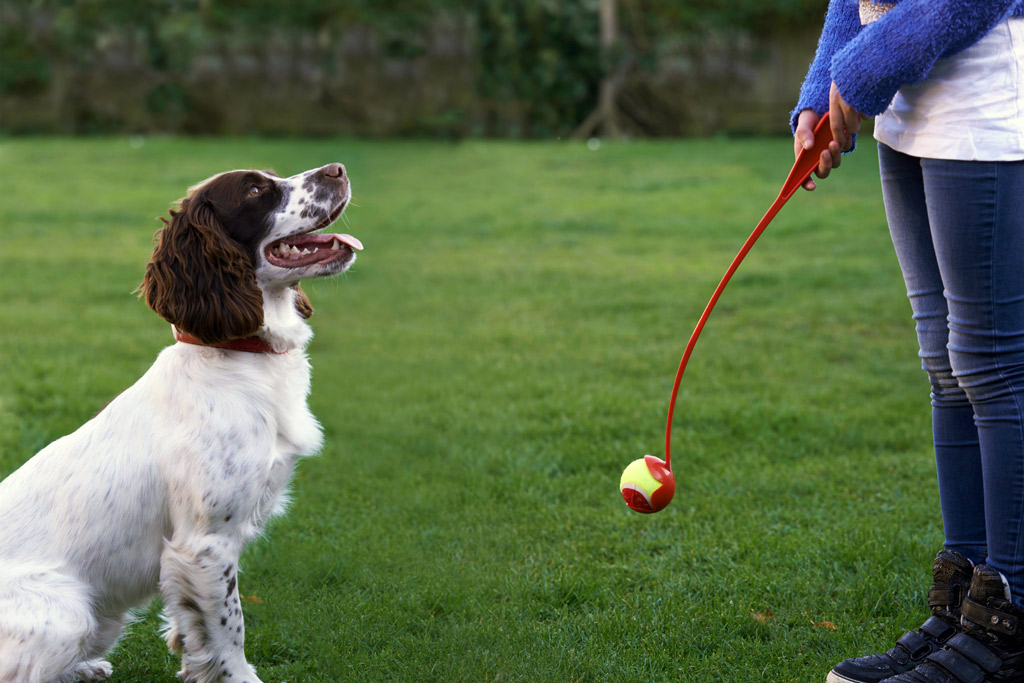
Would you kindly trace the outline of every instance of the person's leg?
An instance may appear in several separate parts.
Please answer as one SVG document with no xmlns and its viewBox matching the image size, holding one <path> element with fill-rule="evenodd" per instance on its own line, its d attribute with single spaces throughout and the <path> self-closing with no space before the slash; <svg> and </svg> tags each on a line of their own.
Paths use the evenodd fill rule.
<svg viewBox="0 0 1024 683">
<path fill-rule="evenodd" d="M 1015 604 L 1024 604 L 1024 162 L 996 163 L 931 160 L 921 160 L 929 220 L 948 308 L 948 349 L 953 373 L 972 404 L 980 443 L 988 555 L 986 563 L 1007 577 Z M 964 511 L 955 516 L 973 516 L 973 512 Z"/>
<path fill-rule="evenodd" d="M 888 652 L 843 660 L 829 672 L 826 683 L 876 683 L 915 669 L 930 655 L 944 647 L 960 630 L 961 607 L 975 564 L 985 561 L 986 549 L 981 458 L 973 410 L 965 394 L 954 377 L 947 352 L 947 308 L 928 215 L 921 160 L 896 152 L 880 143 L 879 160 L 884 200 L 893 243 L 902 269 L 916 325 L 923 368 L 927 371 L 931 386 L 934 440 L 946 549 L 937 554 L 933 567 L 933 581 L 929 594 L 930 617 L 915 631 L 906 632 Z"/>
<path fill-rule="evenodd" d="M 942 276 L 933 243 L 933 227 L 929 218 L 921 159 L 896 152 L 883 144 L 879 144 L 879 160 L 884 202 L 892 239 L 905 281 L 916 327 L 922 363 L 931 383 L 933 436 L 946 549 L 961 553 L 977 564 L 986 560 L 986 535 L 981 456 L 973 409 L 965 393 L 953 375 L 947 350 L 947 307 Z"/>
</svg>

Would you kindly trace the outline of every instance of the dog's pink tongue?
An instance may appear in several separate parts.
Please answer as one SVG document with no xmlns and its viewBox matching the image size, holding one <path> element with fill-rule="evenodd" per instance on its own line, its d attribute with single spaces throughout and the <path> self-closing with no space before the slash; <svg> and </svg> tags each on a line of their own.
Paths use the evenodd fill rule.
<svg viewBox="0 0 1024 683">
<path fill-rule="evenodd" d="M 359 239 L 349 234 L 335 234 L 332 236 L 353 249 L 361 251 L 363 250 L 363 245 Z"/>
</svg>

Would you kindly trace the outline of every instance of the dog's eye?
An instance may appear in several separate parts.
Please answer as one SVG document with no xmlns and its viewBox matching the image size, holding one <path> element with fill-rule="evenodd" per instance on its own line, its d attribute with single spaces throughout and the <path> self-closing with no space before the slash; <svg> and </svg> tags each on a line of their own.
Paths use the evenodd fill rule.
<svg viewBox="0 0 1024 683">
<path fill-rule="evenodd" d="M 259 195 L 261 191 L 259 187 L 254 185 L 249 188 L 248 193 L 248 197 L 255 197 Z"/>
</svg>

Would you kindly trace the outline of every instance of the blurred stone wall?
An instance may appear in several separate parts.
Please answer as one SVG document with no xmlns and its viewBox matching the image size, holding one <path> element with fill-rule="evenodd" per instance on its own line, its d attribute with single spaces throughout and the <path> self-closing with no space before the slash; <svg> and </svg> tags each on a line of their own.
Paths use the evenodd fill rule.
<svg viewBox="0 0 1024 683">
<path fill-rule="evenodd" d="M 70 50 L 53 50 L 53 59 L 33 66 L 41 76 L 0 79 L 13 84 L 0 91 L 0 131 L 11 133 L 103 134 L 108 133 L 178 133 L 203 135 L 436 136 L 523 135 L 527 127 L 516 124 L 530 105 L 520 101 L 484 102 L 479 95 L 479 60 L 472 18 L 441 13 L 411 41 L 362 25 L 326 28 L 314 33 L 270 26 L 264 33 L 210 37 L 188 23 L 162 22 L 156 37 L 144 28 L 100 30 Z M 760 40 L 743 31 L 720 32 L 661 40 L 643 64 L 626 64 L 619 101 L 625 133 L 636 136 L 786 133 L 789 113 L 815 46 L 815 35 L 809 33 Z M 25 41 L 60 42 L 60 28 L 45 16 L 0 17 L 22 23 Z M 21 68 L 17 55 L 6 52 L 0 69 Z M 580 121 L 563 121 L 560 136 L 570 134 Z M 494 117 L 504 122 L 495 128 Z"/>
</svg>

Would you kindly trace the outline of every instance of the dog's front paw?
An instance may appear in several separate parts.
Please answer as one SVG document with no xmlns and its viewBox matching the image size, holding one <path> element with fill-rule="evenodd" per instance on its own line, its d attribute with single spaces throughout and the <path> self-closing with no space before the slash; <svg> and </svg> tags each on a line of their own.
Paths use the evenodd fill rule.
<svg viewBox="0 0 1024 683">
<path fill-rule="evenodd" d="M 222 671 L 219 679 L 217 679 L 218 683 L 263 683 L 256 675 L 255 670 L 250 666 L 246 666 L 244 671 L 234 671 L 226 670 Z"/>
<path fill-rule="evenodd" d="M 92 660 L 80 664 L 74 669 L 66 680 L 71 681 L 80 681 L 84 683 L 89 683 L 95 681 L 106 681 L 112 676 L 113 668 L 109 662 L 101 660 Z"/>
<path fill-rule="evenodd" d="M 228 664 L 218 668 L 208 668 L 201 672 L 188 670 L 187 666 L 178 672 L 177 676 L 182 683 L 263 683 L 256 674 L 255 669 L 243 661 L 240 665 L 234 667 Z"/>
</svg>

